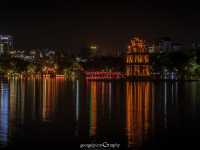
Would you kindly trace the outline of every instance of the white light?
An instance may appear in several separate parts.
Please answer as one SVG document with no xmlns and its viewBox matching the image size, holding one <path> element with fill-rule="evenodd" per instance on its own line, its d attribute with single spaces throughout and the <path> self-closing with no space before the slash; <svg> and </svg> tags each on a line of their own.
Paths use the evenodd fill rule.
<svg viewBox="0 0 200 150">
<path fill-rule="evenodd" d="M 10 38 L 8 37 L 1 37 L 1 40 L 8 40 Z"/>
<path fill-rule="evenodd" d="M 96 46 L 92 46 L 89 48 L 93 49 L 97 49 L 97 47 Z"/>
</svg>

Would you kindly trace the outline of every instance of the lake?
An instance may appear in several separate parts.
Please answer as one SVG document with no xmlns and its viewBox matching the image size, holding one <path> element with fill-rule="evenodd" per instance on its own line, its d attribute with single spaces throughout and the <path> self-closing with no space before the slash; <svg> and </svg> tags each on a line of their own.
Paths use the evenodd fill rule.
<svg viewBox="0 0 200 150">
<path fill-rule="evenodd" d="M 73 147 L 73 149 L 81 149 L 80 144 L 100 144 L 104 143 L 115 144 L 120 144 L 120 149 L 149 149 L 150 147 L 156 149 L 168 149 L 174 147 L 185 146 L 198 145 L 198 139 L 200 136 L 200 81 L 189 82 L 151 81 L 89 81 L 84 79 L 71 81 L 60 78 L 51 78 L 33 79 L 0 79 L 0 148 L 15 147 L 24 147 L 28 148 L 33 147 Z"/>
</svg>

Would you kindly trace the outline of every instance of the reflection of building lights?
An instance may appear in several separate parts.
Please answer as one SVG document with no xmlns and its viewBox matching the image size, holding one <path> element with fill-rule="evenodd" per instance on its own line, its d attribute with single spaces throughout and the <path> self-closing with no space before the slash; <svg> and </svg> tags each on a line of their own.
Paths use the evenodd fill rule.
<svg viewBox="0 0 200 150">
<path fill-rule="evenodd" d="M 112 102 L 112 84 L 113 83 L 109 82 L 109 114 L 111 118 L 111 113 L 112 111 L 111 112 L 112 105 L 111 100 Z"/>
<path fill-rule="evenodd" d="M 77 79 L 76 84 L 76 119 L 78 122 L 79 118 L 79 82 Z"/>
<path fill-rule="evenodd" d="M 167 84 L 168 83 L 164 82 L 164 127 L 167 128 Z"/>
<path fill-rule="evenodd" d="M 96 91 L 97 93 L 96 88 L 96 82 L 91 82 L 91 95 L 90 99 L 91 97 L 90 102 L 90 136 L 94 136 L 96 134 L 96 130 L 97 118 L 96 119 L 97 115 L 97 108 L 96 99 L 97 101 L 96 93 L 97 95 Z"/>
<path fill-rule="evenodd" d="M 151 92 L 150 87 L 150 83 L 148 82 L 137 82 L 133 83 L 131 82 L 127 82 L 126 85 L 126 122 L 127 130 L 128 142 L 129 146 L 135 145 L 137 146 L 141 145 L 144 141 L 146 137 L 149 133 L 149 129 L 151 128 L 152 112 L 152 107 L 151 103 L 152 101 L 150 93 Z"/>
<path fill-rule="evenodd" d="M 8 119 L 9 112 L 8 107 L 9 103 L 8 102 L 9 98 L 8 100 L 8 85 L 4 83 L 1 83 L 1 97 L 0 101 L 1 99 L 0 106 L 0 140 L 1 144 L 6 145 L 8 140 L 8 128 L 9 124 Z"/>
<path fill-rule="evenodd" d="M 15 105 L 16 107 L 16 91 L 17 93 L 16 89 L 17 83 L 18 81 L 14 79 L 10 80 L 10 92 L 9 96 L 10 100 L 10 107 L 9 105 L 10 109 L 10 113 L 9 117 L 10 115 L 10 120 L 14 120 L 15 118 L 16 109 L 15 111 L 16 108 Z"/>
<path fill-rule="evenodd" d="M 18 110 L 19 108 L 20 116 L 20 122 L 23 123 L 24 122 L 24 118 L 25 106 L 25 92 L 26 88 L 25 85 L 25 81 L 23 80 L 18 80 L 18 81 L 20 85 L 20 90 L 21 88 L 20 93 L 19 106 Z M 17 86 L 15 90 L 17 90 L 18 87 Z"/>
<path fill-rule="evenodd" d="M 58 84 L 60 83 L 55 81 L 59 81 L 61 80 L 57 80 L 50 78 L 45 78 L 42 83 L 43 84 L 42 88 L 43 92 L 41 93 L 43 93 L 42 102 L 42 117 L 43 121 L 48 121 L 52 120 L 53 114 L 54 116 L 55 108 L 55 104 L 56 88 L 57 84 Z"/>
</svg>

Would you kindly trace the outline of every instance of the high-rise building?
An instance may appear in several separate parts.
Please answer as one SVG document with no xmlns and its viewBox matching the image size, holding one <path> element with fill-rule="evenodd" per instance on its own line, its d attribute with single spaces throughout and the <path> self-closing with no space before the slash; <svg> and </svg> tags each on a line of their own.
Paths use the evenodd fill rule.
<svg viewBox="0 0 200 150">
<path fill-rule="evenodd" d="M 4 54 L 8 53 L 10 49 L 11 50 L 13 47 L 13 37 L 10 35 L 0 35 L 0 53 L 1 55 Z"/>
</svg>

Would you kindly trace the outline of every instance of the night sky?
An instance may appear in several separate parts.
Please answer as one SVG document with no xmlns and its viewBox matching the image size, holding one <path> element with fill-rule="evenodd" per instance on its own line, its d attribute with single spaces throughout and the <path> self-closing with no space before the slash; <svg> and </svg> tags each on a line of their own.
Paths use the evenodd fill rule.
<svg viewBox="0 0 200 150">
<path fill-rule="evenodd" d="M 74 1 L 53 1 L 55 2 L 47 1 L 29 1 L 25 2 L 1 2 L 0 17 L 1 17 L 0 24 L 0 32 L 3 34 L 9 34 L 15 36 L 15 48 L 53 48 L 78 49 L 86 43 L 96 43 L 102 50 L 107 51 L 118 49 L 123 49 L 126 45 L 128 39 L 132 36 L 140 36 L 147 40 L 153 40 L 164 36 L 168 36 L 177 41 L 189 41 L 196 40 L 200 41 L 200 10 L 197 3 L 190 1 L 190 3 L 180 3 L 173 1 L 163 1 L 145 2 L 133 1 L 129 2 L 125 1 L 106 1 L 98 1 L 94 0 L 90 2 L 72 0 Z"/>
</svg>

